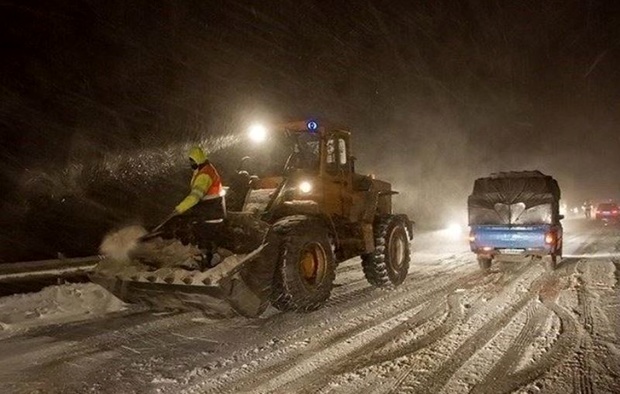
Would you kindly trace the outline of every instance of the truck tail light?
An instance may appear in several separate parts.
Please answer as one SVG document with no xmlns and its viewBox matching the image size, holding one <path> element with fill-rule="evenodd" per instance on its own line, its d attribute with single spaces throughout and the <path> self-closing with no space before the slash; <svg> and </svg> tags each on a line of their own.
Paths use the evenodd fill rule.
<svg viewBox="0 0 620 394">
<path fill-rule="evenodd" d="M 556 238 L 554 233 L 552 232 L 547 232 L 545 236 L 545 243 L 551 245 L 555 242 L 555 238 Z"/>
</svg>

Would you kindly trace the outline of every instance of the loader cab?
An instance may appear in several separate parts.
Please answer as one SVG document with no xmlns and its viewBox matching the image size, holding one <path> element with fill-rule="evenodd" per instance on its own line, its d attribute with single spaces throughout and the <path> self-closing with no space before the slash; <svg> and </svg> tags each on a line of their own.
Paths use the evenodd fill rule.
<svg viewBox="0 0 620 394">
<path fill-rule="evenodd" d="M 351 157 L 349 153 L 350 149 L 349 145 L 350 135 L 348 132 L 342 131 L 335 131 L 326 135 L 325 142 L 325 158 L 322 162 L 323 164 L 322 174 L 339 177 L 344 179 L 349 178 L 352 172 L 352 166 Z"/>
<path fill-rule="evenodd" d="M 288 141 L 289 154 L 281 173 L 278 185 L 271 185 L 279 190 L 274 190 L 274 200 L 264 209 L 268 211 L 284 202 L 297 201 L 314 201 L 322 212 L 331 216 L 337 216 L 348 217 L 351 204 L 351 199 L 353 172 L 353 162 L 350 150 L 350 132 L 313 121 L 297 121 L 278 126 L 284 141 Z M 260 179 L 254 186 L 262 188 L 267 179 Z M 305 192 L 302 185 L 308 188 Z M 282 183 L 285 178 L 287 182 Z"/>
<path fill-rule="evenodd" d="M 320 172 L 324 192 L 323 199 L 323 203 L 325 210 L 331 214 L 347 217 L 350 204 L 350 198 L 353 173 L 353 164 L 352 157 L 350 153 L 350 132 L 342 130 L 330 130 L 324 134 L 322 147 L 321 168 Z"/>
<path fill-rule="evenodd" d="M 292 147 L 292 151 L 287 160 L 284 167 L 284 173 L 288 174 L 294 171 L 303 171 L 310 174 L 315 174 L 319 172 L 320 166 L 320 149 L 321 143 L 319 135 L 308 133 L 296 133 Z"/>
</svg>

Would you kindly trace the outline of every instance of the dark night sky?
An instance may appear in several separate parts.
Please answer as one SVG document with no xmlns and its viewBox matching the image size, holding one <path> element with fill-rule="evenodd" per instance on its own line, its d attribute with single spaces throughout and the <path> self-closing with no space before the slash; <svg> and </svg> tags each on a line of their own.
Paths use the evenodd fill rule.
<svg viewBox="0 0 620 394">
<path fill-rule="evenodd" d="M 620 70 L 620 1 L 529 0 L 521 1 L 307 1 L 190 1 L 52 0 L 35 2 L 11 0 L 0 2 L 2 61 L 0 65 L 0 142 L 2 223 L 10 225 L 29 211 L 32 191 L 63 196 L 76 194 L 105 206 L 109 197 L 96 199 L 83 183 L 92 181 L 92 171 L 113 155 L 115 162 L 139 161 L 148 171 L 126 163 L 123 176 L 135 179 L 126 188 L 140 188 L 140 179 L 154 175 L 161 163 L 143 152 L 159 151 L 200 138 L 238 133 L 251 119 L 321 116 L 350 126 L 355 135 L 354 147 L 360 168 L 389 180 L 403 192 L 398 206 L 419 220 L 441 220 L 462 211 L 474 178 L 497 170 L 540 169 L 557 177 L 570 204 L 584 198 L 620 198 Z M 4 240 L 15 241 L 17 235 L 4 235 Z"/>
</svg>

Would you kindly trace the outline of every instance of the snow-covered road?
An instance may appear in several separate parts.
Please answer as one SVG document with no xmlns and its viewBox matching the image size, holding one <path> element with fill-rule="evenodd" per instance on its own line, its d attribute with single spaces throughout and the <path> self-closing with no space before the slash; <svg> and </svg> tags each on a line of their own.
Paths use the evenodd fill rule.
<svg viewBox="0 0 620 394">
<path fill-rule="evenodd" d="M 92 283 L 45 289 L 41 294 L 0 298 L 0 320 L 4 325 L 0 335 L 0 393 L 62 392 L 129 393 L 133 392 L 190 393 L 272 392 L 285 393 L 499 393 L 506 392 L 597 393 L 620 392 L 620 229 L 576 220 L 565 225 L 565 258 L 556 272 L 549 274 L 537 263 L 494 264 L 491 274 L 483 275 L 464 241 L 443 232 L 421 233 L 414 242 L 414 259 L 407 281 L 395 291 L 373 290 L 364 280 L 358 259 L 340 265 L 334 291 L 327 307 L 309 314 L 279 313 L 271 309 L 260 319 L 211 320 L 198 313 L 159 314 L 114 303 Z M 47 304 L 45 311 L 31 309 Z"/>
</svg>

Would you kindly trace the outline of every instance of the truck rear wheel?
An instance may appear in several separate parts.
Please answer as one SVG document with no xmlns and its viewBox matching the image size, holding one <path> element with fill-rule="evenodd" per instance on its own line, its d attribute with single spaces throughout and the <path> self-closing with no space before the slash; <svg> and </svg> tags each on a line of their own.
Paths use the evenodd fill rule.
<svg viewBox="0 0 620 394">
<path fill-rule="evenodd" d="M 406 225 L 398 217 L 392 216 L 388 216 L 380 219 L 375 223 L 374 231 L 375 241 L 375 250 L 371 253 L 362 255 L 362 264 L 364 273 L 367 280 L 370 284 L 376 287 L 394 287 L 400 285 L 405 279 L 409 269 L 410 257 L 410 249 L 409 238 Z"/>
<path fill-rule="evenodd" d="M 335 277 L 336 262 L 326 229 L 317 221 L 307 221 L 286 233 L 280 245 L 271 299 L 272 305 L 281 311 L 311 311 L 319 308 L 329 299 Z"/>
<path fill-rule="evenodd" d="M 492 264 L 492 258 L 488 257 L 486 257 L 478 256 L 477 258 L 479 266 L 482 271 L 486 273 L 490 271 L 490 268 Z"/>
</svg>

